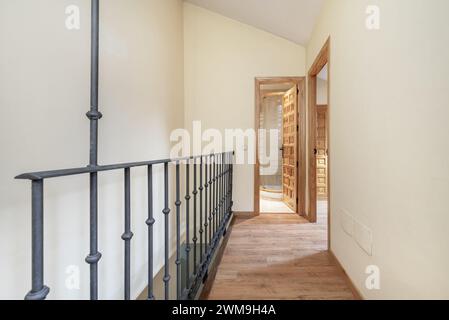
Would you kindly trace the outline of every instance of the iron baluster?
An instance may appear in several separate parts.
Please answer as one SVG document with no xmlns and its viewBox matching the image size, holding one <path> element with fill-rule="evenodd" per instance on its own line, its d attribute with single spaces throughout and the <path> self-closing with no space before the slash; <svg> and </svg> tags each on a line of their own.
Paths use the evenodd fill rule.
<svg viewBox="0 0 449 320">
<path fill-rule="evenodd" d="M 27 300 L 44 300 L 47 296 L 50 290 L 47 286 L 44 285 L 44 244 L 43 199 L 43 187 L 44 185 L 43 180 L 32 181 L 32 288 L 25 298 Z"/>
<path fill-rule="evenodd" d="M 209 243 L 211 247 L 212 238 L 213 226 L 212 221 L 213 203 L 213 185 L 212 187 L 213 181 L 213 160 L 214 156 L 212 155 L 210 159 L 209 172 L 209 215 L 208 219 L 209 223 Z M 209 250 L 210 252 L 210 248 L 209 246 Z M 210 253 L 209 251 L 209 255 L 210 257 Z"/>
<path fill-rule="evenodd" d="M 153 234 L 153 230 L 155 222 L 153 215 L 153 180 L 152 165 L 149 165 L 147 170 L 148 196 L 148 218 L 146 221 L 148 228 L 148 300 L 155 300 L 154 293 L 153 266 L 154 262 L 153 261 L 153 253 L 154 249 L 153 247 L 154 243 Z"/>
<path fill-rule="evenodd" d="M 131 197 L 130 174 L 130 168 L 126 168 L 125 171 L 125 230 L 122 236 L 122 240 L 124 240 L 125 244 L 125 259 L 124 268 L 125 272 L 124 279 L 124 294 L 125 300 L 130 300 L 130 284 L 131 274 L 130 276 L 131 268 L 131 241 L 133 234 L 131 231 L 131 205 L 130 201 Z"/>
<path fill-rule="evenodd" d="M 186 202 L 186 242 L 185 246 L 186 262 L 186 266 L 185 270 L 186 276 L 186 288 L 188 288 L 190 284 L 190 246 L 189 242 L 190 238 L 190 198 L 191 200 L 190 193 L 190 165 L 189 160 L 187 160 L 186 169 L 186 194 L 185 198 Z"/>
<path fill-rule="evenodd" d="M 205 229 L 204 240 L 205 244 L 204 253 L 205 255 L 207 253 L 208 245 L 208 191 L 209 187 L 208 176 L 208 157 L 206 157 L 205 160 L 205 186 L 204 184 L 205 190 L 205 212 L 204 225 Z"/>
<path fill-rule="evenodd" d="M 203 184 L 203 158 L 201 155 L 200 162 L 200 180 L 199 185 L 200 183 L 199 192 L 200 190 L 199 209 L 200 213 L 199 218 L 199 226 L 200 248 L 199 246 L 200 252 L 199 254 L 200 258 L 200 266 L 203 261 L 202 249 L 203 247 L 203 196 L 203 189 L 204 191 Z"/>
<path fill-rule="evenodd" d="M 192 241 L 193 245 L 193 274 L 196 275 L 197 271 L 197 239 L 197 196 L 198 192 L 197 187 L 197 163 L 195 159 L 194 162 L 194 177 L 193 194 L 194 198 L 193 209 L 193 237 Z"/>
<path fill-rule="evenodd" d="M 170 280 L 169 265 L 169 249 L 170 244 L 169 233 L 169 215 L 170 211 L 169 204 L 169 184 L 168 177 L 169 179 L 168 168 L 168 163 L 164 163 L 164 202 L 165 206 L 162 212 L 165 217 L 164 221 L 165 233 L 164 245 L 165 251 L 164 272 L 164 276 L 163 280 L 165 285 L 165 300 L 169 300 L 169 284 Z"/>
<path fill-rule="evenodd" d="M 181 297 L 181 254 L 180 256 L 181 251 L 180 247 L 181 235 L 180 236 L 181 231 L 180 210 L 181 203 L 180 198 L 180 165 L 178 161 L 176 164 L 176 200 L 175 204 L 176 208 L 176 260 L 177 280 L 176 286 L 177 288 L 177 299 L 179 300 Z"/>
</svg>

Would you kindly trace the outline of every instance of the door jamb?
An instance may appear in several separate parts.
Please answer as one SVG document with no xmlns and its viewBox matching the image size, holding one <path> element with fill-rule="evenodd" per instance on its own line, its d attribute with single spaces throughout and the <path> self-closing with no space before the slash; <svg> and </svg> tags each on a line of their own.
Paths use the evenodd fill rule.
<svg viewBox="0 0 449 320">
<path fill-rule="evenodd" d="M 305 99 L 306 77 L 270 77 L 258 78 L 255 79 L 255 120 L 256 142 L 256 163 L 254 167 L 254 213 L 256 216 L 260 215 L 260 174 L 259 151 L 259 132 L 260 126 L 261 94 L 261 85 L 268 84 L 295 83 L 299 91 L 298 96 L 298 124 L 299 126 L 297 144 L 297 157 L 299 165 L 297 169 L 297 200 L 298 198 L 297 214 L 305 217 L 306 211 L 306 163 L 306 106 Z"/>
<path fill-rule="evenodd" d="M 327 113 L 328 117 L 327 124 L 328 161 L 327 166 L 328 171 L 327 175 L 328 199 L 328 247 L 330 251 L 330 235 L 331 213 L 330 205 L 331 201 L 330 170 L 331 155 L 330 138 L 330 122 L 331 110 L 330 87 L 330 36 L 326 41 L 316 58 L 309 71 L 308 76 L 308 109 L 309 125 L 308 138 L 309 167 L 308 174 L 308 186 L 309 196 L 307 217 L 310 222 L 315 223 L 317 222 L 317 206 L 316 165 L 316 160 L 314 152 L 316 145 L 316 127 L 317 123 L 316 114 L 317 76 L 322 69 L 327 64 L 328 66 L 328 85 L 327 89 L 328 93 L 328 108 Z"/>
</svg>

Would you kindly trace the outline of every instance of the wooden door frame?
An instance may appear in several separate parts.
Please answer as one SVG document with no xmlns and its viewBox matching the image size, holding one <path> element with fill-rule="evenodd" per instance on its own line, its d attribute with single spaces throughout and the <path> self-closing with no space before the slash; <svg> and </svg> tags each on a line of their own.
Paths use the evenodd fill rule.
<svg viewBox="0 0 449 320">
<path fill-rule="evenodd" d="M 274 84 L 291 83 L 295 84 L 299 90 L 298 97 L 298 124 L 299 126 L 297 144 L 298 142 L 297 150 L 298 154 L 297 157 L 299 165 L 297 169 L 297 197 L 299 201 L 297 208 L 297 214 L 304 216 L 306 215 L 306 171 L 306 105 L 305 101 L 306 93 L 306 77 L 259 77 L 255 79 L 255 120 L 256 142 L 256 163 L 254 167 L 254 215 L 260 215 L 260 174 L 259 151 L 259 136 L 260 122 L 261 100 L 261 85 Z"/>
<path fill-rule="evenodd" d="M 313 223 L 317 222 L 317 209 L 316 205 L 317 201 L 316 164 L 316 158 L 313 150 L 316 148 L 316 128 L 317 124 L 316 113 L 317 101 L 316 103 L 317 89 L 317 76 L 326 64 L 328 65 L 328 81 L 327 96 L 328 94 L 327 129 L 328 157 L 328 171 L 327 175 L 328 199 L 328 244 L 330 250 L 330 234 L 331 212 L 330 208 L 331 198 L 330 173 L 331 152 L 330 149 L 330 122 L 331 110 L 330 87 L 330 37 L 329 37 L 320 51 L 309 71 L 308 76 L 308 115 L 309 119 L 308 142 L 309 162 L 308 185 L 309 195 L 308 212 L 307 217 L 309 221 Z"/>
</svg>

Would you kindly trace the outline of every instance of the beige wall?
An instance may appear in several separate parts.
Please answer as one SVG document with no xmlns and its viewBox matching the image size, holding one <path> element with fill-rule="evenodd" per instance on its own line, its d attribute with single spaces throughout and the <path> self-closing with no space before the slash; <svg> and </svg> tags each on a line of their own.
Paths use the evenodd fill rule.
<svg viewBox="0 0 449 320">
<path fill-rule="evenodd" d="M 30 288 L 30 186 L 28 182 L 12 180 L 15 175 L 26 171 L 85 166 L 88 161 L 89 122 L 85 115 L 89 108 L 90 0 L 45 0 L 40 1 L 18 0 L 0 0 L 0 156 L 1 160 L 0 177 L 0 299 L 21 299 Z M 172 129 L 183 126 L 183 29 L 182 2 L 175 0 L 136 0 L 130 1 L 108 0 L 101 7 L 100 108 L 105 117 L 100 121 L 99 144 L 99 159 L 101 164 L 161 158 L 166 158 L 170 151 L 169 136 Z M 84 261 L 89 249 L 88 176 L 48 180 L 45 189 L 45 282 L 52 288 L 49 298 L 77 299 L 89 297 L 89 267 Z M 104 254 L 99 266 L 99 296 L 103 299 L 123 298 L 123 241 L 119 238 L 123 232 L 123 172 L 100 174 L 99 217 L 99 249 Z M 146 282 L 146 173 L 143 168 L 132 172 L 132 228 L 134 233 L 132 255 L 132 293 L 134 297 L 142 290 Z M 156 232 L 155 271 L 162 266 L 162 192 L 158 189 L 155 194 Z M 69 31 L 65 29 L 65 7 L 72 4 L 79 5 L 81 9 L 81 31 Z M 65 286 L 66 270 L 71 265 L 80 267 L 81 289 L 69 291 Z M 161 169 L 155 169 L 155 183 L 162 185 Z"/>
<path fill-rule="evenodd" d="M 363 0 L 327 0 L 307 51 L 309 68 L 328 35 L 331 35 L 330 106 L 330 122 L 332 241 L 332 249 L 364 296 L 371 299 L 389 298 L 449 298 L 449 242 L 447 228 L 449 224 L 449 127 L 447 123 L 449 116 L 449 60 L 449 25 L 447 21 L 449 2 L 445 0 L 382 0 L 374 1 L 381 8 L 381 28 L 377 31 L 368 31 L 365 27 L 365 10 L 373 1 Z M 354 223 L 366 226 L 372 233 L 372 256 L 367 255 L 356 242 L 357 235 L 351 237 L 342 230 L 342 218 L 352 216 Z M 368 291 L 365 287 L 365 267 L 376 264 L 381 270 L 381 290 Z"/>
<path fill-rule="evenodd" d="M 216 128 L 220 130 L 237 128 L 246 129 L 255 127 L 254 120 L 254 85 L 255 77 L 280 76 L 304 76 L 305 58 L 305 48 L 265 32 L 187 3 L 184 3 L 185 45 L 185 119 L 187 128 L 191 127 L 192 121 L 198 120 L 202 121 L 203 129 Z M 247 165 L 236 166 L 235 187 L 235 203 L 234 210 L 239 211 L 253 211 L 253 166 Z"/>
<path fill-rule="evenodd" d="M 449 223 L 449 129 L 447 125 L 449 92 L 448 42 L 449 32 L 446 15 L 449 10 L 448 0 L 377 0 L 381 10 L 381 30 L 369 32 L 365 27 L 365 8 L 372 0 L 327 0 L 307 50 L 307 69 L 326 39 L 331 34 L 330 104 L 332 248 L 354 282 L 366 298 L 449 298 L 449 243 L 446 230 Z M 258 76 L 301 76 L 305 74 L 306 51 L 302 47 L 267 33 L 188 4 L 184 4 L 176 0 L 110 0 L 101 9 L 101 51 L 100 108 L 105 117 L 100 121 L 100 143 L 99 156 L 101 164 L 166 157 L 170 150 L 169 135 L 172 129 L 191 125 L 192 120 L 201 120 L 204 128 L 254 128 L 254 78 Z M 0 1 L 0 216 L 0 299 L 21 299 L 30 287 L 30 183 L 12 180 L 15 175 L 25 171 L 84 166 L 88 159 L 88 121 L 85 115 L 89 107 L 89 0 Z M 84 260 L 89 248 L 87 176 L 48 181 L 45 190 L 45 226 L 46 282 L 52 289 L 49 298 L 79 299 L 88 297 L 89 272 Z M 100 251 L 104 254 L 100 264 L 100 299 L 121 298 L 123 267 L 123 178 L 121 172 L 100 175 Z M 133 297 L 139 294 L 146 282 L 146 215 L 145 170 L 133 170 L 132 200 L 133 216 Z M 253 210 L 253 167 L 239 165 L 236 169 L 235 211 Z M 70 3 L 81 7 L 81 30 L 68 32 L 64 27 L 64 9 Z M 381 272 L 381 290 L 368 291 L 364 286 L 367 265 L 378 265 Z M 69 265 L 80 267 L 80 290 L 68 290 L 65 285 Z M 156 224 L 156 272 L 162 265 L 162 225 Z M 161 222 L 162 194 L 158 189 L 155 204 L 156 220 Z M 156 169 L 155 184 L 162 185 L 161 169 Z M 368 249 L 370 232 L 372 236 L 372 257 L 361 248 Z"/>
</svg>

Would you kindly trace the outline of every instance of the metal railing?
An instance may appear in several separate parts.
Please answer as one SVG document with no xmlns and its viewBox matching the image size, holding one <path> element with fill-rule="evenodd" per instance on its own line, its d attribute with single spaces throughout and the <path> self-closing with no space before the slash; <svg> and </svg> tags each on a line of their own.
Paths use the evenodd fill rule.
<svg viewBox="0 0 449 320">
<path fill-rule="evenodd" d="M 153 213 L 153 167 L 162 164 L 164 168 L 164 237 L 164 298 L 170 300 L 170 225 L 169 164 L 173 163 L 175 167 L 176 189 L 175 202 L 176 214 L 176 299 L 193 299 L 200 286 L 202 281 L 206 278 L 214 253 L 219 245 L 232 215 L 233 159 L 233 152 L 206 155 L 184 158 L 109 165 L 98 165 L 98 123 L 102 116 L 98 109 L 99 49 L 99 0 L 91 0 L 91 52 L 90 111 L 86 114 L 90 122 L 90 138 L 89 163 L 88 167 L 21 174 L 15 178 L 31 180 L 32 188 L 32 288 L 25 298 L 31 300 L 41 300 L 46 298 L 50 290 L 44 283 L 44 182 L 48 179 L 76 175 L 89 174 L 90 184 L 90 251 L 85 260 L 90 266 L 90 299 L 98 300 L 98 264 L 102 256 L 98 249 L 98 172 L 124 170 L 125 227 L 122 236 L 125 248 L 124 263 L 124 299 L 131 299 L 131 247 L 133 235 L 131 228 L 131 168 L 147 166 L 148 170 L 148 218 L 146 222 L 148 229 L 148 299 L 154 299 L 153 260 L 154 245 L 153 236 L 155 221 Z M 181 248 L 181 218 L 180 169 L 181 165 L 186 166 L 186 194 L 184 198 L 186 202 L 186 244 Z M 190 233 L 190 203 L 193 199 L 193 238 Z M 190 191 L 191 166 L 193 169 L 193 192 Z M 184 275 L 182 273 L 182 256 L 185 256 Z M 185 276 L 184 285 L 181 279 Z"/>
<path fill-rule="evenodd" d="M 124 262 L 124 298 L 128 301 L 131 297 L 131 243 L 133 236 L 131 228 L 131 168 L 147 167 L 148 197 L 148 218 L 145 222 L 148 228 L 148 299 L 154 299 L 153 258 L 154 247 L 153 230 L 155 223 L 153 205 L 154 196 L 153 169 L 155 165 L 164 165 L 164 208 L 162 212 L 164 216 L 164 273 L 165 299 L 170 299 L 170 283 L 172 276 L 169 271 L 170 223 L 169 165 L 173 164 L 175 168 L 176 189 L 174 206 L 176 207 L 176 299 L 192 299 L 207 275 L 209 266 L 232 216 L 233 152 L 215 154 L 185 158 L 89 167 L 22 174 L 15 178 L 31 180 L 32 188 L 32 288 L 25 298 L 31 300 L 41 300 L 47 297 L 49 289 L 44 283 L 44 183 L 46 179 L 85 174 L 94 174 L 105 171 L 123 170 L 124 174 L 125 223 L 124 232 L 121 237 L 125 245 Z M 98 300 L 98 264 L 102 256 L 98 249 L 97 196 L 90 198 L 91 213 L 95 211 L 95 217 L 90 222 L 90 234 L 91 246 L 86 261 L 90 266 L 90 285 L 91 299 Z M 181 210 L 182 202 L 180 174 L 181 166 L 185 166 L 185 235 L 186 239 L 185 248 L 181 248 Z M 184 250 L 185 263 L 184 267 L 185 275 L 181 274 L 181 259 Z M 91 183 L 91 189 L 97 194 L 97 186 Z M 191 219 L 190 200 L 193 200 L 193 210 Z M 193 191 L 189 189 L 193 177 Z M 185 284 L 181 284 L 184 276 Z M 193 228 L 189 225 L 193 221 Z M 193 264 L 193 270 L 189 269 Z"/>
</svg>

